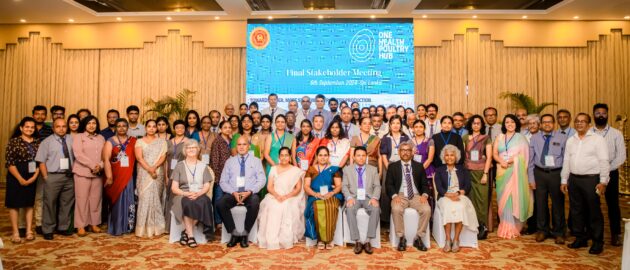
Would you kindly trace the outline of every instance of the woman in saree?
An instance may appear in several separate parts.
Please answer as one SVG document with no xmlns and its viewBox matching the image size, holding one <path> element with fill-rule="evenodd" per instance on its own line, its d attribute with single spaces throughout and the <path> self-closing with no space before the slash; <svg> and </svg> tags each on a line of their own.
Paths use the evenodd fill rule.
<svg viewBox="0 0 630 270">
<path fill-rule="evenodd" d="M 379 174 L 379 178 L 382 177 L 382 164 L 380 152 L 380 145 L 381 141 L 379 137 L 375 135 L 370 135 L 371 123 L 371 119 L 368 117 L 364 117 L 360 119 L 360 126 L 359 124 L 360 131 L 359 135 L 353 136 L 350 140 L 351 149 L 350 154 L 350 163 L 351 165 L 354 159 L 353 155 L 354 149 L 358 146 L 364 146 L 367 150 L 368 164 L 378 168 Z"/>
<path fill-rule="evenodd" d="M 165 231 L 165 223 L 162 203 L 161 198 L 164 187 L 164 172 L 163 164 L 166 160 L 167 144 L 166 140 L 157 138 L 157 124 L 155 120 L 149 120 L 145 122 L 146 136 L 137 141 L 135 149 L 136 159 L 138 164 L 137 171 L 137 187 L 138 203 L 136 227 L 135 234 L 139 237 L 149 237 L 162 235 Z"/>
<path fill-rule="evenodd" d="M 269 173 L 272 167 L 278 164 L 279 160 L 279 151 L 283 146 L 288 148 L 293 152 L 291 149 L 296 149 L 296 143 L 293 135 L 285 131 L 286 127 L 286 117 L 281 114 L 275 117 L 275 121 L 276 129 L 266 140 L 264 152 L 264 158 L 266 162 L 266 176 L 269 176 Z M 260 191 L 259 196 L 262 200 L 267 193 L 266 187 Z M 290 161 L 294 160 L 294 157 L 291 157 Z"/>
<path fill-rule="evenodd" d="M 314 164 L 307 170 L 304 180 L 304 191 L 308 196 L 304 213 L 305 219 L 305 236 L 311 239 L 318 241 L 318 249 L 333 249 L 332 239 L 333 240 L 339 210 L 338 208 L 343 202 L 343 196 L 341 193 L 341 183 L 342 181 L 340 168 L 330 164 L 329 155 L 329 149 L 325 146 L 320 146 L 317 150 Z"/>
<path fill-rule="evenodd" d="M 320 143 L 320 139 L 312 135 L 312 125 L 310 120 L 304 118 L 300 125 L 300 131 L 297 135 L 296 140 L 296 148 L 293 149 L 294 162 L 295 166 L 296 166 L 306 172 L 313 163 L 313 159 L 316 150 Z"/>
<path fill-rule="evenodd" d="M 527 170 L 529 158 L 529 148 L 527 140 L 524 135 L 520 134 L 520 123 L 518 119 L 515 115 L 509 114 L 503 118 L 502 133 L 498 135 L 494 143 L 493 154 L 494 160 L 500 165 L 497 169 L 496 183 L 497 195 L 498 212 L 500 219 L 499 227 L 497 233 L 499 237 L 509 239 L 520 236 L 520 232 L 523 224 L 533 214 L 533 201 L 532 194 L 528 180 Z"/>
<path fill-rule="evenodd" d="M 116 131 L 116 135 L 107 140 L 102 151 L 106 177 L 105 188 L 105 192 L 110 202 L 111 207 L 108 225 L 108 233 L 116 236 L 132 232 L 135 224 L 135 206 L 133 173 L 135 165 L 135 150 L 136 138 L 132 136 L 127 136 L 128 124 L 126 119 L 118 118 L 115 123 Z"/>
</svg>

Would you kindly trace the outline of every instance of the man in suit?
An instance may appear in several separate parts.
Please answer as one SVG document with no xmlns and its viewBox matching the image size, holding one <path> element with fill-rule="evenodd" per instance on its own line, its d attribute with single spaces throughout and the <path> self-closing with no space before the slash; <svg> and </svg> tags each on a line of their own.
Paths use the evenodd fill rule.
<svg viewBox="0 0 630 270">
<path fill-rule="evenodd" d="M 346 213 L 352 241 L 356 243 L 354 249 L 355 254 L 360 254 L 364 249 L 367 254 L 372 254 L 373 252 L 370 242 L 370 240 L 376 237 L 377 231 L 377 227 L 380 221 L 380 214 L 379 201 L 381 190 L 378 171 L 376 167 L 366 164 L 367 158 L 367 151 L 364 147 L 360 146 L 354 149 L 354 165 L 346 166 L 343 170 L 342 192 L 346 200 Z M 360 241 L 360 237 L 357 222 L 357 213 L 360 208 L 364 208 L 368 215 L 370 216 L 369 221 L 366 241 L 363 245 Z"/>
<path fill-rule="evenodd" d="M 400 252 L 406 250 L 406 240 L 404 234 L 404 222 L 403 216 L 405 208 L 412 208 L 417 211 L 420 216 L 416 236 L 412 245 L 421 251 L 428 251 L 421 240 L 426 233 L 431 215 L 431 209 L 428 203 L 429 191 L 427 184 L 425 171 L 423 165 L 413 160 L 413 152 L 414 146 L 411 141 L 401 142 L 398 149 L 401 160 L 390 164 L 386 176 L 386 187 L 387 195 L 393 199 L 391 205 L 396 237 L 400 238 L 398 249 Z"/>
</svg>

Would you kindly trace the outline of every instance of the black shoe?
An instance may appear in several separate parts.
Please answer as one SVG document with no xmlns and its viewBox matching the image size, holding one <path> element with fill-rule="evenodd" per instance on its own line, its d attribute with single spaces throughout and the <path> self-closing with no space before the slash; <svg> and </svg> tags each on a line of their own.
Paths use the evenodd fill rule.
<svg viewBox="0 0 630 270">
<path fill-rule="evenodd" d="M 21 238 L 24 238 L 26 235 L 26 229 L 24 228 L 19 228 L 19 234 Z"/>
<path fill-rule="evenodd" d="M 44 235 L 43 233 L 43 238 L 46 240 L 53 240 L 53 238 L 54 238 L 52 233 L 45 233 Z"/>
<path fill-rule="evenodd" d="M 36 229 L 35 230 L 37 234 L 42 235 L 43 235 L 42 227 L 40 226 L 36 226 Z"/>
<path fill-rule="evenodd" d="M 362 243 L 361 243 L 357 241 L 355 244 L 354 249 L 353 248 L 354 253 L 358 255 L 358 254 L 362 253 L 363 249 L 363 247 Z"/>
<path fill-rule="evenodd" d="M 241 236 L 240 243 L 241 248 L 245 248 L 249 247 L 249 241 L 247 236 Z"/>
<path fill-rule="evenodd" d="M 611 245 L 614 246 L 622 246 L 621 237 L 621 236 L 616 234 L 611 236 Z"/>
<path fill-rule="evenodd" d="M 400 237 L 399 243 L 397 249 L 399 251 L 405 251 L 406 249 L 406 240 L 404 236 L 402 237 Z"/>
<path fill-rule="evenodd" d="M 587 241 L 579 240 L 576 239 L 573 243 L 569 244 L 568 245 L 569 248 L 575 249 L 585 247 L 589 246 L 588 245 Z"/>
<path fill-rule="evenodd" d="M 363 250 L 369 255 L 373 253 L 373 248 L 372 250 L 371 244 L 368 238 L 368 241 L 364 244 L 363 245 Z"/>
<path fill-rule="evenodd" d="M 478 240 L 483 240 L 487 239 L 488 234 L 488 230 L 485 224 L 484 225 L 483 223 L 479 225 L 478 231 L 479 231 L 477 236 Z"/>
<path fill-rule="evenodd" d="M 603 242 L 594 242 L 589 250 L 589 254 L 599 254 L 603 252 L 603 246 L 604 246 Z"/>
<path fill-rule="evenodd" d="M 227 247 L 230 248 L 234 247 L 234 245 L 235 247 L 238 241 L 239 243 L 239 239 L 240 237 L 233 235 L 232 235 L 228 243 L 227 242 Z"/>
<path fill-rule="evenodd" d="M 64 236 L 72 236 L 73 234 L 73 232 L 66 230 L 58 230 L 57 229 L 56 234 Z"/>
<path fill-rule="evenodd" d="M 416 237 L 414 241 L 413 246 L 415 247 L 420 251 L 427 251 L 427 248 L 423 243 L 419 237 Z"/>
</svg>

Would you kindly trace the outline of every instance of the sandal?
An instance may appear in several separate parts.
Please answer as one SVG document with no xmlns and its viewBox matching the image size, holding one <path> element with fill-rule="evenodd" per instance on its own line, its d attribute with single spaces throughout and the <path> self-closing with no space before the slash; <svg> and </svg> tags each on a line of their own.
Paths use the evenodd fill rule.
<svg viewBox="0 0 630 270">
<path fill-rule="evenodd" d="M 327 243 L 325 248 L 327 249 L 325 250 L 332 250 L 334 245 L 335 244 L 329 243 Z"/>
<path fill-rule="evenodd" d="M 34 235 L 32 231 L 28 231 L 26 234 L 25 240 L 26 239 L 28 241 L 33 241 L 35 239 Z"/>
<path fill-rule="evenodd" d="M 183 246 L 187 245 L 188 241 L 189 240 L 187 235 L 185 231 L 182 231 L 181 236 L 179 242 L 182 246 Z"/>
<path fill-rule="evenodd" d="M 196 248 L 198 246 L 196 241 L 194 237 L 190 237 L 192 238 L 189 238 L 187 243 L 188 247 L 192 248 Z"/>
<path fill-rule="evenodd" d="M 11 241 L 14 244 L 20 244 L 22 243 L 22 239 L 20 238 L 19 234 L 16 234 L 12 236 Z"/>
<path fill-rule="evenodd" d="M 326 246 L 326 244 L 324 242 L 318 242 L 317 246 L 319 250 L 324 250 Z"/>
</svg>

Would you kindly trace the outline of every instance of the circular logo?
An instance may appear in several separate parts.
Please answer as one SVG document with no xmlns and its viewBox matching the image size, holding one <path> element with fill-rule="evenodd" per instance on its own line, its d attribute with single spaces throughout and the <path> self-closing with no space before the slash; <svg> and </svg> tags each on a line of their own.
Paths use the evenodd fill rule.
<svg viewBox="0 0 630 270">
<path fill-rule="evenodd" d="M 256 49 L 261 50 L 266 48 L 270 41 L 270 35 L 268 31 L 268 30 L 263 27 L 255 27 L 251 32 L 249 38 L 250 44 Z"/>
<path fill-rule="evenodd" d="M 374 34 L 368 29 L 362 29 L 355 34 L 351 40 L 349 44 L 349 53 L 352 59 L 357 62 L 365 62 L 371 59 L 374 53 L 375 47 L 375 41 Z"/>
</svg>

